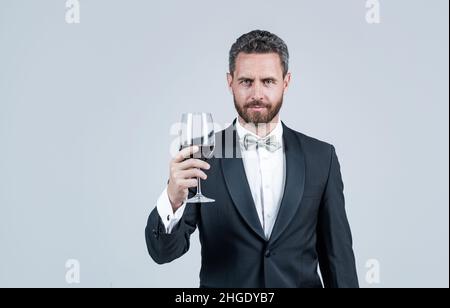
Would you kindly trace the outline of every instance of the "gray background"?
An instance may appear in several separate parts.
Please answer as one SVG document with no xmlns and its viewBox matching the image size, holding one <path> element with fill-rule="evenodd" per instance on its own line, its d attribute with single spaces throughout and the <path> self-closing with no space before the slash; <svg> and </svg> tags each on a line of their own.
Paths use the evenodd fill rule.
<svg viewBox="0 0 450 308">
<path fill-rule="evenodd" d="M 169 129 L 183 111 L 211 111 L 220 125 L 232 122 L 235 112 L 225 79 L 228 49 L 238 36 L 256 28 L 267 29 L 281 36 L 290 48 L 293 80 L 282 110 L 282 118 L 289 127 L 335 144 L 342 167 L 349 220 L 352 227 L 360 281 L 362 287 L 449 287 L 448 111 L 448 0 L 412 0 L 381 1 L 381 24 L 369 25 L 365 20 L 365 0 L 291 1 L 143 1 L 81 0 L 81 24 L 70 25 L 65 22 L 65 1 L 0 0 L 0 287 L 49 287 L 197 287 L 199 282 L 200 250 L 197 231 L 193 237 L 191 250 L 180 259 L 163 266 L 156 265 L 147 254 L 144 238 L 146 220 L 165 184 L 168 175 L 169 147 L 174 138 Z M 81 285 L 68 285 L 65 281 L 65 262 L 73 257 L 81 263 Z M 380 284 L 369 284 L 365 281 L 366 261 L 374 258 L 380 262 Z"/>
</svg>

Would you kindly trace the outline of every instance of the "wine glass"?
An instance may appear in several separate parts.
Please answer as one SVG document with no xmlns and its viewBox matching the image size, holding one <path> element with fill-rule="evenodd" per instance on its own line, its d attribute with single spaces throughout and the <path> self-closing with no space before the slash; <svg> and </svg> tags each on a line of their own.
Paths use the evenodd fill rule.
<svg viewBox="0 0 450 308">
<path fill-rule="evenodd" d="M 190 158 L 195 158 L 205 160 L 211 158 L 215 147 L 215 138 L 212 115 L 209 113 L 183 113 L 181 118 L 180 141 L 180 150 L 187 147 L 194 146 L 194 145 L 199 147 L 199 151 L 191 155 Z M 186 201 L 186 203 L 208 203 L 216 201 L 204 196 L 201 191 L 201 179 L 197 177 L 197 191 L 196 195 Z"/>
</svg>

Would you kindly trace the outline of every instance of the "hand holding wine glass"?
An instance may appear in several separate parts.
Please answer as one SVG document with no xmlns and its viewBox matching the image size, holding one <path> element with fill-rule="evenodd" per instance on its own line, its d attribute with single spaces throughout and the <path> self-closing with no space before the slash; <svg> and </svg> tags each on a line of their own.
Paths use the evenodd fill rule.
<svg viewBox="0 0 450 308">
<path fill-rule="evenodd" d="M 207 170 L 211 167 L 208 163 L 199 159 L 189 158 L 201 149 L 197 146 L 185 147 L 180 151 L 177 154 L 170 163 L 170 177 L 167 192 L 174 212 L 181 206 L 188 196 L 188 189 L 190 188 L 197 187 L 197 178 L 200 178 L 206 181 L 207 175 L 200 169 Z"/>
<path fill-rule="evenodd" d="M 204 161 L 212 156 L 215 144 L 215 138 L 213 124 L 212 115 L 208 113 L 184 113 L 182 117 L 180 133 L 180 151 L 171 163 L 170 177 L 168 191 L 169 196 L 174 212 L 182 205 L 183 201 L 195 203 L 207 203 L 216 201 L 202 195 L 201 188 L 201 179 L 205 180 L 207 176 L 201 169 L 209 169 L 209 165 Z M 192 198 L 185 200 L 188 195 L 188 189 L 197 186 L 197 194 Z"/>
</svg>

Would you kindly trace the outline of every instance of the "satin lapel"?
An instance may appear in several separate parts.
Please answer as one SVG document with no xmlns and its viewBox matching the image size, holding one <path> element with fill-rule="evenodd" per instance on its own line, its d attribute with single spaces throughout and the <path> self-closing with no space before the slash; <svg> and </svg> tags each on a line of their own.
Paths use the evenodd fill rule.
<svg viewBox="0 0 450 308">
<path fill-rule="evenodd" d="M 230 155 L 223 155 L 221 159 L 222 170 L 227 188 L 230 194 L 236 208 L 244 220 L 254 232 L 264 240 L 266 240 L 256 209 L 249 185 L 247 179 L 242 159 L 237 133 L 235 129 L 235 121 L 233 124 L 224 131 L 224 136 L 222 133 L 222 150 L 225 150 L 229 154 L 231 153 L 230 148 L 231 146 L 233 149 L 232 153 L 236 155 L 229 159 Z"/>
<path fill-rule="evenodd" d="M 299 207 L 303 196 L 305 180 L 305 160 L 301 145 L 294 131 L 291 130 L 282 123 L 283 127 L 283 138 L 285 151 L 286 165 L 286 175 L 284 191 L 279 211 L 270 239 L 271 243 L 275 242 L 289 224 Z"/>
</svg>

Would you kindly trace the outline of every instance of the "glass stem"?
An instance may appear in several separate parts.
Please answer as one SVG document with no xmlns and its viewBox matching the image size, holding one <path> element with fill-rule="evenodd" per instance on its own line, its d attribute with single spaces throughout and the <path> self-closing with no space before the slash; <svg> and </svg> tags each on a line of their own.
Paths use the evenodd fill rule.
<svg viewBox="0 0 450 308">
<path fill-rule="evenodd" d="M 201 188 L 201 180 L 198 176 L 197 181 L 198 184 L 197 185 L 197 195 L 202 195 Z"/>
</svg>

